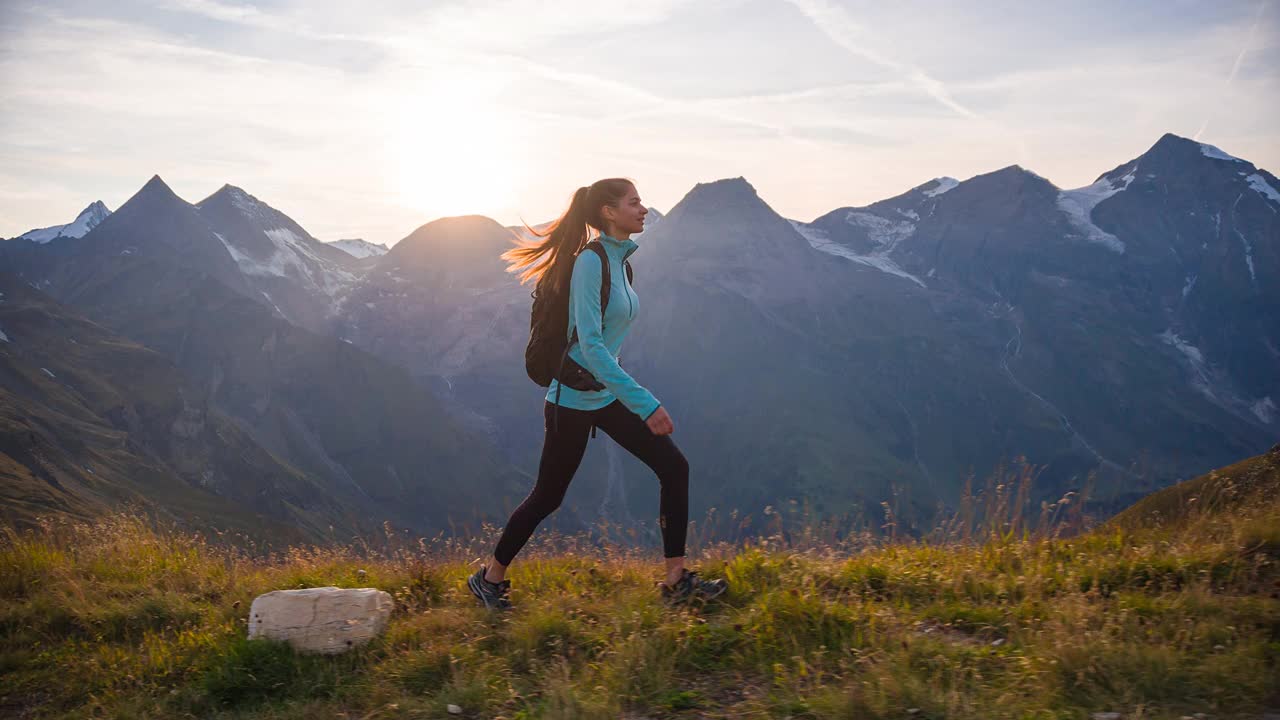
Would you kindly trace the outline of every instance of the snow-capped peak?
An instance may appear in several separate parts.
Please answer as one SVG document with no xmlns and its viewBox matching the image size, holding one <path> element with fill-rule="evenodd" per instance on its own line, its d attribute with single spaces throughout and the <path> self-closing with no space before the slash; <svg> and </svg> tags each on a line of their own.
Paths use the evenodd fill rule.
<svg viewBox="0 0 1280 720">
<path fill-rule="evenodd" d="M 201 208 L 218 198 L 226 198 L 235 208 L 248 217 L 259 217 L 272 214 L 274 212 L 272 208 L 241 188 L 225 183 L 219 190 L 196 205 Z"/>
<path fill-rule="evenodd" d="M 82 237 L 104 220 L 111 212 L 102 201 L 95 201 L 81 211 L 74 221 L 68 224 L 32 230 L 19 237 L 42 244 L 50 241 L 57 237 L 64 237 L 77 238 Z"/>
<path fill-rule="evenodd" d="M 361 239 L 341 239 L 334 241 L 327 241 L 328 244 L 341 250 L 356 258 L 361 259 L 373 256 L 380 256 L 385 254 L 390 250 L 384 244 L 377 244 Z"/>
<path fill-rule="evenodd" d="M 1246 162 L 1243 160 L 1231 155 L 1212 145 L 1204 143 L 1198 143 L 1202 154 L 1209 158 L 1237 162 Z"/>
<path fill-rule="evenodd" d="M 960 183 L 955 178 L 947 177 L 934 178 L 936 185 L 929 190 L 923 191 L 923 195 L 930 197 L 935 197 L 945 193 L 957 187 Z"/>
</svg>

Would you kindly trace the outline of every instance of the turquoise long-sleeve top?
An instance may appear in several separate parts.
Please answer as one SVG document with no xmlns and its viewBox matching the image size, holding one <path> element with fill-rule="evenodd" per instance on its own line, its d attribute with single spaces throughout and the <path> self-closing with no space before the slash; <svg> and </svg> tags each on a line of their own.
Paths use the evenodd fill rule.
<svg viewBox="0 0 1280 720">
<path fill-rule="evenodd" d="M 660 404 L 656 397 L 632 378 L 618 363 L 618 353 L 638 310 L 638 297 L 626 278 L 624 262 L 639 246 L 630 239 L 621 240 L 601 233 L 599 239 L 610 262 L 611 283 L 607 313 L 601 318 L 601 294 L 602 266 L 598 254 L 588 251 L 579 253 L 574 263 L 570 281 L 568 339 L 578 330 L 578 342 L 570 347 L 569 356 L 588 370 L 606 389 L 598 391 L 579 391 L 553 380 L 546 396 L 547 401 L 555 403 L 558 390 L 560 406 L 581 410 L 593 410 L 605 407 L 617 399 L 629 410 L 646 420 L 656 411 Z"/>
</svg>

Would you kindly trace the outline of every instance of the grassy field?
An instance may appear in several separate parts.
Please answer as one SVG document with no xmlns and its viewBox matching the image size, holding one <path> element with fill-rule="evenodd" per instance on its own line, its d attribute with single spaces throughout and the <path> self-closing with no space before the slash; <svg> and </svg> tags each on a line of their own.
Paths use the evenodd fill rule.
<svg viewBox="0 0 1280 720">
<path fill-rule="evenodd" d="M 793 526 L 763 539 L 717 544 L 699 538 L 696 565 L 731 584 L 727 598 L 705 607 L 671 609 L 657 600 L 658 556 L 585 537 L 541 537 L 512 569 L 514 612 L 487 615 L 466 592 L 463 579 L 492 546 L 492 532 L 465 540 L 407 540 L 394 532 L 370 542 L 267 553 L 227 537 L 203 538 L 121 515 L 88 524 L 46 523 L 38 532 L 10 533 L 0 546 L 0 716 L 20 718 L 445 718 L 454 704 L 465 718 L 1089 718 L 1094 712 L 1115 712 L 1126 718 L 1259 717 L 1280 707 L 1280 454 L 1271 452 L 1154 497 L 1112 521 L 1079 533 L 1070 498 L 1040 508 L 1041 523 L 1021 526 L 1017 486 L 988 488 L 983 512 L 961 517 L 928 540 L 824 533 Z M 327 585 L 380 587 L 396 597 L 396 609 L 387 633 L 366 647 L 338 657 L 298 656 L 282 644 L 245 640 L 247 606 L 262 591 Z"/>
</svg>

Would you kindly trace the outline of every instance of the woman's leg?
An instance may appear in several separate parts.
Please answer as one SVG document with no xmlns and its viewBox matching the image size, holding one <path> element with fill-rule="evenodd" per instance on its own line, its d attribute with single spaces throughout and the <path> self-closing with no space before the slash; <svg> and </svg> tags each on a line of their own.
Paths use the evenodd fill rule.
<svg viewBox="0 0 1280 720">
<path fill-rule="evenodd" d="M 662 436 L 654 435 L 643 420 L 620 403 L 616 401 L 597 412 L 596 424 L 620 445 L 647 465 L 655 472 L 660 483 L 660 526 L 662 530 L 668 582 L 672 583 L 680 578 L 683 572 L 688 519 L 688 488 L 689 464 L 669 435 Z"/>
<path fill-rule="evenodd" d="M 541 522 L 559 506 L 585 452 L 594 411 L 581 411 L 559 406 L 558 430 L 553 428 L 552 414 L 557 408 L 547 401 L 544 406 L 544 443 L 536 483 L 531 493 L 512 514 L 497 545 L 494 555 L 495 563 L 486 574 L 486 580 L 500 583 L 507 567 Z"/>
</svg>

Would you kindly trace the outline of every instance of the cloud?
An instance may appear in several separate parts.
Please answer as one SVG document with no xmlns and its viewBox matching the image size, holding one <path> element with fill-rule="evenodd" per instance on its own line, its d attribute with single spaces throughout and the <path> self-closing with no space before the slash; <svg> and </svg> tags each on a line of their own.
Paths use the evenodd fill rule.
<svg viewBox="0 0 1280 720">
<path fill-rule="evenodd" d="M 1205 119 L 1205 98 L 1217 98 L 1211 142 L 1270 169 L 1280 166 L 1280 135 L 1272 126 L 1280 96 L 1275 13 L 1256 14 L 1257 5 L 1196 5 L 1197 17 L 1106 9 L 929 10 L 933 5 L 867 5 L 857 18 L 829 0 L 677 0 L 630 6 L 507 0 L 359 5 L 327 0 L 235 4 L 227 0 L 187 0 L 183 6 L 136 0 L 104 5 L 54 0 L 36 5 L 6 5 L 2 17 L 6 43 L 0 64 L 0 236 L 69 220 L 94 198 L 115 207 L 156 171 L 187 199 L 198 199 L 229 181 L 286 210 L 319 237 L 356 236 L 393 242 L 432 216 L 478 210 L 504 223 L 555 216 L 573 188 L 598 176 L 629 175 L 640 181 L 646 202 L 668 209 L 696 182 L 745 174 L 776 209 L 798 219 L 889 197 L 938 175 L 967 177 L 1017 162 L 1066 187 L 1078 186 L 1143 151 L 1166 130 L 1190 136 Z M 500 177 L 510 194 L 487 193 L 486 177 Z M 469 182 L 448 182 L 457 163 L 467 163 Z M 1090 12 L 1121 23 L 1092 31 Z"/>
<path fill-rule="evenodd" d="M 830 39 L 856 56 L 893 71 L 924 93 L 963 117 L 977 119 L 979 115 L 956 100 L 944 84 L 921 69 L 899 61 L 874 49 L 867 43 L 865 30 L 844 9 L 825 0 L 787 0 L 809 19 Z"/>
</svg>

